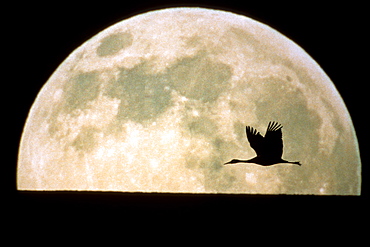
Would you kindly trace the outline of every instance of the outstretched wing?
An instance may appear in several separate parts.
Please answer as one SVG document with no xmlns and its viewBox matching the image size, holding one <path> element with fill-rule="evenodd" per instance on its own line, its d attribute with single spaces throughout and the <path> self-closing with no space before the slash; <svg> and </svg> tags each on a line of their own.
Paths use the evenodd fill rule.
<svg viewBox="0 0 370 247">
<path fill-rule="evenodd" d="M 283 126 L 280 124 L 276 122 L 272 122 L 270 121 L 268 125 L 264 140 L 264 154 L 269 156 L 271 157 L 282 158 L 283 148 L 282 132 L 281 130 Z"/>
<path fill-rule="evenodd" d="M 255 151 L 257 155 L 258 156 L 259 156 L 263 153 L 264 147 L 264 138 L 257 130 L 252 127 L 248 126 L 246 126 L 246 133 L 248 141 L 249 141 L 250 145 Z"/>
</svg>

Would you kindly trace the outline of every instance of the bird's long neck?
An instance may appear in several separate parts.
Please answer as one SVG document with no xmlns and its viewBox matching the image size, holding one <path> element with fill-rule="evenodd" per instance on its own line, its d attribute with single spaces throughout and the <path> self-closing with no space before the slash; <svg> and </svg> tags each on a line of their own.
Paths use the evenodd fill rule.
<svg viewBox="0 0 370 247">
<path fill-rule="evenodd" d="M 239 163 L 254 163 L 253 159 L 248 159 L 250 160 L 235 160 Z"/>
<path fill-rule="evenodd" d="M 244 160 L 241 162 L 246 163 L 258 163 L 260 158 L 258 157 L 260 156 L 257 156 L 248 160 Z"/>
<path fill-rule="evenodd" d="M 244 160 L 234 159 L 226 163 L 225 162 L 225 166 L 227 164 L 244 163 L 255 163 L 255 159 L 258 157 L 254 157 L 254 158 L 248 160 Z"/>
</svg>

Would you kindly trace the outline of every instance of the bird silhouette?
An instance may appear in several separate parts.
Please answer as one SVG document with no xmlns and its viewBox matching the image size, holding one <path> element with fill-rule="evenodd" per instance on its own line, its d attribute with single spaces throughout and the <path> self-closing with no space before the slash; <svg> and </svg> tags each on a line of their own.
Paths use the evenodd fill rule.
<svg viewBox="0 0 370 247">
<path fill-rule="evenodd" d="M 282 129 L 282 125 L 274 121 L 270 121 L 268 125 L 266 133 L 264 138 L 255 128 L 248 126 L 246 126 L 246 135 L 251 147 L 255 150 L 257 156 L 251 159 L 247 160 L 242 160 L 234 159 L 224 164 L 224 165 L 238 163 L 252 163 L 263 166 L 269 166 L 274 165 L 280 163 L 287 163 L 299 165 L 302 165 L 298 162 L 300 161 L 292 162 L 282 159 L 283 150 Z"/>
</svg>

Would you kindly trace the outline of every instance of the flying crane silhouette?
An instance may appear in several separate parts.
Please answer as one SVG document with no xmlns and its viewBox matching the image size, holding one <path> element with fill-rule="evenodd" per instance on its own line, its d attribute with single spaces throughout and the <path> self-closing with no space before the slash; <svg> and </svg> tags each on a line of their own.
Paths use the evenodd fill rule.
<svg viewBox="0 0 370 247">
<path fill-rule="evenodd" d="M 280 163 L 288 163 L 292 164 L 301 165 L 299 161 L 293 162 L 287 161 L 283 159 L 282 160 L 283 148 L 282 132 L 281 130 L 283 126 L 275 121 L 270 121 L 268 125 L 266 133 L 264 138 L 255 128 L 248 126 L 246 126 L 246 135 L 251 147 L 255 150 L 257 156 L 251 159 L 247 160 L 242 160 L 234 159 L 224 164 L 224 165 L 238 163 L 252 163 L 263 166 L 269 166 L 274 165 Z"/>
</svg>

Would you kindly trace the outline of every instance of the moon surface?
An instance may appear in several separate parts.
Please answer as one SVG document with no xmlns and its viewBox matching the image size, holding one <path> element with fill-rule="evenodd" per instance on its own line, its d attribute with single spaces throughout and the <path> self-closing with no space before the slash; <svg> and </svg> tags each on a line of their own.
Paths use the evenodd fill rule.
<svg viewBox="0 0 370 247">
<path fill-rule="evenodd" d="M 97 34 L 74 51 L 56 70 L 39 93 L 30 111 L 21 139 L 17 175 L 18 190 L 73 190 L 139 192 L 290 194 L 316 194 L 359 195 L 361 186 L 361 164 L 356 136 L 349 114 L 342 99 L 331 81 L 315 61 L 299 46 L 272 28 L 246 17 L 228 12 L 199 8 L 171 8 L 141 14 L 120 22 Z M 256 156 L 245 135 L 245 125 L 253 126 L 264 135 L 269 120 L 283 124 L 284 159 L 301 162 L 302 166 L 282 165 L 263 167 L 252 164 L 222 165 L 233 158 L 248 159 Z"/>
</svg>

